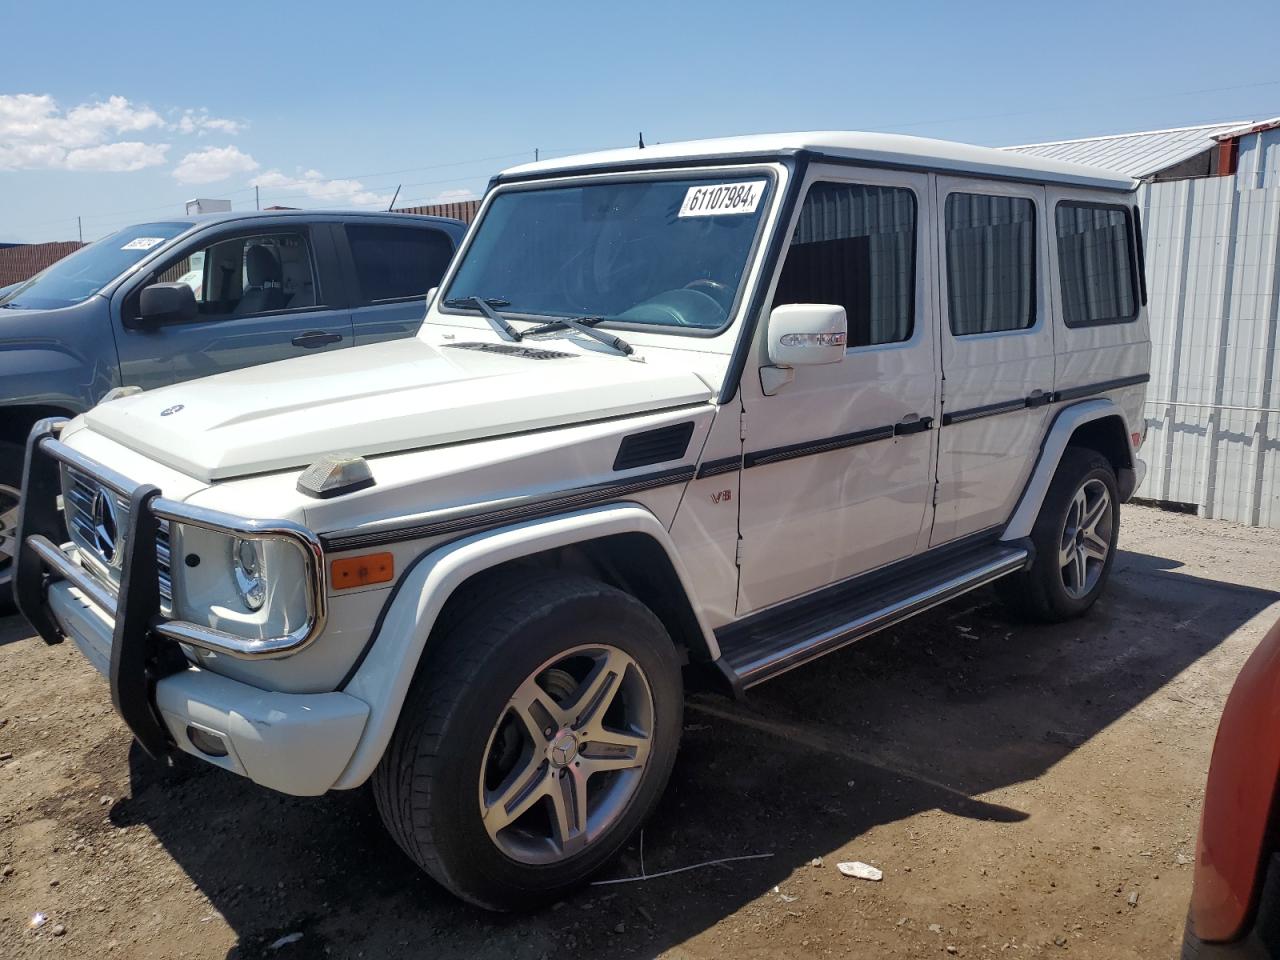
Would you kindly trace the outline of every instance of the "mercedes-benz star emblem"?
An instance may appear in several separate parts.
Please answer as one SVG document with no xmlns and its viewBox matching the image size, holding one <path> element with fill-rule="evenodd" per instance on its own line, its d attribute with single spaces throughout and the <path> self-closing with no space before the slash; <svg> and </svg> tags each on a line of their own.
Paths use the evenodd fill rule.
<svg viewBox="0 0 1280 960">
<path fill-rule="evenodd" d="M 109 563 L 113 561 L 118 548 L 118 538 L 119 532 L 116 503 L 113 494 L 104 488 L 99 488 L 92 501 L 92 533 L 94 545 L 104 560 Z"/>
<path fill-rule="evenodd" d="M 160 416 L 166 417 L 176 413 L 184 409 L 184 404 L 176 404 L 161 411 Z"/>
</svg>

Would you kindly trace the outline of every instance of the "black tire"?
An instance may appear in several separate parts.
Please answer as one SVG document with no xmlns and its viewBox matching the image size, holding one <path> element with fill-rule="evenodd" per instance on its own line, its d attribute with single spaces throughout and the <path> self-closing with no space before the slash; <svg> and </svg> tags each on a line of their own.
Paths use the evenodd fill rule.
<svg viewBox="0 0 1280 960">
<path fill-rule="evenodd" d="M 1080 447 L 1067 447 L 1047 492 L 1031 535 L 1036 555 L 1032 567 L 997 581 L 997 591 L 1006 604 L 1026 618 L 1043 622 L 1060 622 L 1081 616 L 1090 609 L 1106 586 L 1114 559 L 1119 527 L 1119 497 L 1115 473 L 1109 461 L 1097 451 Z M 1092 568 L 1083 582 L 1089 588 L 1072 591 L 1071 576 L 1060 562 L 1073 503 L 1080 491 L 1105 489 L 1108 500 L 1099 524 L 1105 520 L 1105 533 L 1101 538 L 1106 544 L 1106 557 L 1098 562 L 1096 573 Z"/>
<path fill-rule="evenodd" d="M 462 603 L 464 612 L 433 633 L 387 749 L 372 778 L 375 801 L 388 831 L 409 857 L 456 896 L 494 911 L 529 909 L 560 898 L 585 881 L 615 855 L 650 814 L 669 780 L 682 729 L 683 696 L 679 658 L 665 628 L 648 608 L 630 595 L 581 575 L 534 575 L 534 579 L 491 581 L 484 604 Z M 497 728 L 523 684 L 557 656 L 597 642 L 623 652 L 641 672 L 651 694 L 651 744 L 627 798 L 612 814 L 608 826 L 581 848 L 551 863 L 527 863 L 509 856 L 483 824 L 480 799 Z"/>
<path fill-rule="evenodd" d="M 11 492 L 20 490 L 25 453 L 24 446 L 0 440 L 0 616 L 17 612 L 12 591 L 13 557 L 7 554 L 17 545 L 11 542 L 11 538 L 16 538 L 16 504 L 11 504 Z"/>
</svg>

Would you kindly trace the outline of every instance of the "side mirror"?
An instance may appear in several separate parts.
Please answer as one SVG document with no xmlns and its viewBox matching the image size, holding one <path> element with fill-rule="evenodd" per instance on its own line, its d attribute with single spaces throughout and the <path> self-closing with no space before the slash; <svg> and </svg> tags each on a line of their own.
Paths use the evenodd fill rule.
<svg viewBox="0 0 1280 960">
<path fill-rule="evenodd" d="M 144 288 L 141 293 L 139 303 L 139 317 L 125 320 L 125 325 L 132 328 L 150 329 L 163 324 L 190 322 L 198 317 L 198 310 L 193 290 L 187 284 L 174 282 L 154 284 Z"/>
<path fill-rule="evenodd" d="M 768 322 L 768 355 L 770 363 L 782 367 L 791 367 L 835 363 L 844 360 L 847 338 L 847 316 L 843 306 L 824 304 L 787 304 L 774 307 Z"/>
<path fill-rule="evenodd" d="M 438 285 L 437 287 L 433 287 L 428 290 L 425 297 L 425 307 L 429 310 L 438 292 Z"/>
</svg>

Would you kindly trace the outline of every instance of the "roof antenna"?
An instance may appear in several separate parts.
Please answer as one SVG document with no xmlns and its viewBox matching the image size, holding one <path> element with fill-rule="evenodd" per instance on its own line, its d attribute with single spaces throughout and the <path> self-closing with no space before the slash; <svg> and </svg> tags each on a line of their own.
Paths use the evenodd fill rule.
<svg viewBox="0 0 1280 960">
<path fill-rule="evenodd" d="M 638 149 L 644 149 L 645 145 L 643 139 L 643 134 L 641 131 L 639 134 Z"/>
<path fill-rule="evenodd" d="M 395 192 L 391 201 L 388 206 L 387 211 L 391 212 L 403 184 L 398 184 Z"/>
</svg>

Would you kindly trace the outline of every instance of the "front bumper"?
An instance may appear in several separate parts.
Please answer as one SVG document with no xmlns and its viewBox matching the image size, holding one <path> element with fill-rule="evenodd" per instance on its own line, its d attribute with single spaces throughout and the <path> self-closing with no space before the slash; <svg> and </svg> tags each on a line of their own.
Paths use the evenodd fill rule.
<svg viewBox="0 0 1280 960">
<path fill-rule="evenodd" d="M 98 670 L 108 677 L 114 706 L 143 748 L 157 758 L 178 748 L 286 793 L 315 794 L 330 788 L 351 757 L 369 713 L 367 705 L 345 693 L 287 694 L 268 692 L 192 666 L 180 645 L 185 644 L 240 658 L 273 658 L 296 652 L 315 640 L 325 624 L 326 602 L 322 552 L 314 535 L 291 522 L 247 520 L 164 500 L 156 487 L 136 484 L 56 441 L 59 420 L 38 423 L 27 444 L 14 589 L 18 606 L 47 643 L 58 643 L 70 635 Z M 288 636 L 249 640 L 162 614 L 158 542 L 165 521 L 196 525 L 235 535 L 293 540 L 307 556 L 308 621 Z M 82 565 L 75 547 L 66 545 L 66 526 L 58 505 L 63 463 L 128 501 L 127 529 L 118 541 L 122 560 L 119 588 L 98 578 Z M 192 735 L 215 750 L 201 750 Z"/>
<path fill-rule="evenodd" d="M 355 750 L 370 713 L 366 703 L 344 693 L 290 694 L 266 691 L 189 666 L 156 680 L 153 704 L 170 740 L 181 750 L 275 790 L 295 795 L 318 795 L 330 789 L 343 772 Z M 99 671 L 109 676 L 113 627 L 111 620 L 67 581 L 52 583 L 47 590 L 47 606 L 58 624 Z M 208 747 L 211 738 L 226 750 L 225 756 L 212 755 L 192 742 L 192 732 Z"/>
</svg>

